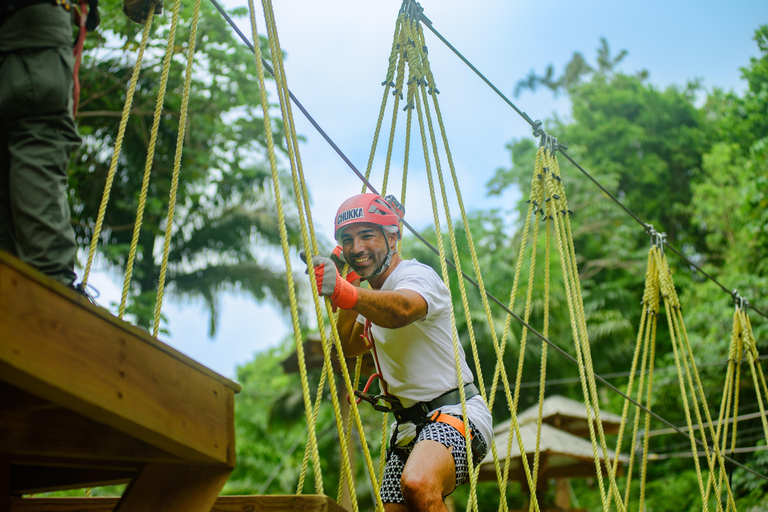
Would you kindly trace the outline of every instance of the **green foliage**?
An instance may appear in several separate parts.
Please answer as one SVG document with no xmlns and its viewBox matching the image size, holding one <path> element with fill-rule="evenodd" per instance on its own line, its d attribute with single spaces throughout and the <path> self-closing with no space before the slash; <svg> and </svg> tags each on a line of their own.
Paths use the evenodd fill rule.
<svg viewBox="0 0 768 512">
<path fill-rule="evenodd" d="M 534 92 L 538 86 L 543 86 L 551 90 L 556 96 L 563 91 L 567 92 L 583 82 L 585 78 L 597 74 L 604 75 L 611 74 L 618 65 L 627 55 L 627 50 L 621 50 L 618 55 L 612 56 L 606 39 L 601 37 L 601 43 L 597 53 L 597 68 L 590 66 L 581 52 L 575 52 L 559 78 L 554 78 L 555 71 L 553 65 L 548 65 L 544 75 L 538 75 L 532 70 L 527 77 L 516 84 L 514 93 L 517 98 L 523 90 L 528 89 Z"/>
<path fill-rule="evenodd" d="M 182 5 L 162 117 L 158 129 L 156 150 L 130 295 L 132 302 L 129 312 L 140 326 L 150 326 L 154 306 L 152 296 L 157 289 L 163 239 L 167 228 L 173 231 L 167 278 L 167 292 L 174 297 L 201 299 L 211 311 L 209 335 L 215 333 L 219 298 L 223 291 L 247 294 L 259 301 L 268 299 L 287 308 L 286 280 L 268 249 L 280 244 L 270 167 L 265 158 L 266 132 L 259 112 L 261 103 L 253 53 L 233 38 L 231 30 L 210 4 L 203 2 L 199 28 L 173 226 L 165 226 L 169 200 L 190 29 L 191 5 Z M 105 16 L 98 32 L 90 36 L 81 69 L 82 97 L 77 121 L 84 141 L 70 168 L 70 197 L 78 242 L 84 247 L 89 245 L 114 147 L 127 86 L 137 54 L 141 28 L 123 16 Z M 132 235 L 149 142 L 173 5 L 168 3 L 164 14 L 156 19 L 143 62 L 117 168 L 99 248 L 103 260 L 114 269 L 124 269 Z M 272 133 L 279 148 L 284 138 L 281 120 L 273 118 Z M 102 4 L 102 13 L 118 13 L 121 5 L 115 0 L 108 0 Z M 296 219 L 289 218 L 288 226 L 296 243 Z M 242 8 L 233 13 L 242 17 L 246 12 Z M 267 42 L 260 40 L 265 51 Z"/>
</svg>

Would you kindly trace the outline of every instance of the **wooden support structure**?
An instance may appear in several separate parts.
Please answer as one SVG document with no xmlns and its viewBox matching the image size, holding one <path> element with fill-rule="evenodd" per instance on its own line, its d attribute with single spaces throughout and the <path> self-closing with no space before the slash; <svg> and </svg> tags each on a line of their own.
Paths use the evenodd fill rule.
<svg viewBox="0 0 768 512">
<path fill-rule="evenodd" d="M 345 510 L 328 497 L 320 495 L 273 495 L 269 496 L 220 496 L 209 510 L 213 512 L 345 512 Z M 11 507 L 11 512 L 109 512 L 114 510 L 119 498 L 27 498 L 14 500 Z M 167 510 L 148 508 L 144 510 Z"/>
<path fill-rule="evenodd" d="M 151 510 L 209 512 L 235 464 L 234 395 L 241 387 L 150 336 L 147 332 L 121 321 L 107 311 L 89 303 L 87 299 L 35 271 L 12 256 L 0 251 L 0 510 L 44 510 L 29 507 L 43 502 L 18 498 L 24 494 L 118 483 L 130 483 L 121 499 L 111 501 L 111 510 L 126 512 Z"/>
</svg>

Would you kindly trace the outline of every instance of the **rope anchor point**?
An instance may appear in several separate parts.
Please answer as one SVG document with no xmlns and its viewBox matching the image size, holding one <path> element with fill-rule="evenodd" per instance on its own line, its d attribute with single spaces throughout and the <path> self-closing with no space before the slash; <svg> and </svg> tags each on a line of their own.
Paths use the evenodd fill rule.
<svg viewBox="0 0 768 512">
<path fill-rule="evenodd" d="M 419 3 L 414 0 L 403 0 L 400 11 L 400 14 L 405 16 L 408 19 L 412 21 L 422 21 L 428 25 L 432 26 L 432 23 L 423 13 L 424 10 Z"/>
<path fill-rule="evenodd" d="M 650 237 L 652 246 L 656 246 L 659 250 L 662 255 L 664 254 L 664 245 L 666 244 L 666 240 L 667 236 L 666 233 L 659 232 L 650 224 L 646 224 L 645 227 L 646 232 Z"/>
<path fill-rule="evenodd" d="M 745 311 L 748 306 L 749 306 L 749 302 L 745 298 L 740 295 L 737 289 L 734 289 L 731 294 L 736 308 L 738 310 Z"/>
</svg>

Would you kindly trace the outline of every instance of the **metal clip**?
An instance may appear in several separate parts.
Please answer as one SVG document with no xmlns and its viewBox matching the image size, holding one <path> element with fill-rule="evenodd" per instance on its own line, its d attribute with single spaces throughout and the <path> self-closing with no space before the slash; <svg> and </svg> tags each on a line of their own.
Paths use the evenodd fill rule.
<svg viewBox="0 0 768 512">
<path fill-rule="evenodd" d="M 374 409 L 380 412 L 391 412 L 403 409 L 401 402 L 396 397 L 384 395 L 373 395 L 356 390 L 355 389 L 354 394 L 359 399 L 355 402 L 358 403 L 363 400 L 371 404 Z M 385 404 L 381 404 L 380 402 L 385 402 Z"/>
<path fill-rule="evenodd" d="M 738 293 L 737 289 L 734 289 L 731 295 L 735 304 L 736 311 L 737 310 L 745 311 L 749 303 L 747 300 Z"/>
<path fill-rule="evenodd" d="M 557 138 L 550 135 L 541 128 L 541 121 L 535 121 L 534 136 L 540 136 L 539 148 L 543 147 L 547 149 L 552 157 L 554 157 L 556 152 L 560 149 L 567 149 L 567 144 L 560 142 Z"/>
<path fill-rule="evenodd" d="M 651 239 L 651 246 L 655 245 L 659 250 L 662 255 L 664 254 L 664 246 L 666 242 L 666 233 L 661 233 L 654 229 L 652 225 L 648 224 L 646 226 L 646 231 L 649 235 Z"/>
<path fill-rule="evenodd" d="M 432 25 L 432 23 L 423 13 L 424 10 L 419 3 L 414 0 L 404 0 L 401 6 L 400 10 L 400 14 L 404 14 L 406 18 L 412 21 L 422 21 L 428 25 Z"/>
</svg>

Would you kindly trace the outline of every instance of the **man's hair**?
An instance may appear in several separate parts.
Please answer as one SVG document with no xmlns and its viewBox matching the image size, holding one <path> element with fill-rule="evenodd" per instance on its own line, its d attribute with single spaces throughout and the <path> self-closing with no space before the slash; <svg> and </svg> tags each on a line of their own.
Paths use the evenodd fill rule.
<svg viewBox="0 0 768 512">
<path fill-rule="evenodd" d="M 399 230 L 398 226 L 391 225 L 387 225 L 385 226 L 381 226 L 385 233 L 392 234 L 398 234 Z M 385 241 L 389 246 L 389 242 L 388 237 L 385 236 Z M 396 253 L 397 251 L 397 243 L 393 252 Z"/>
</svg>

